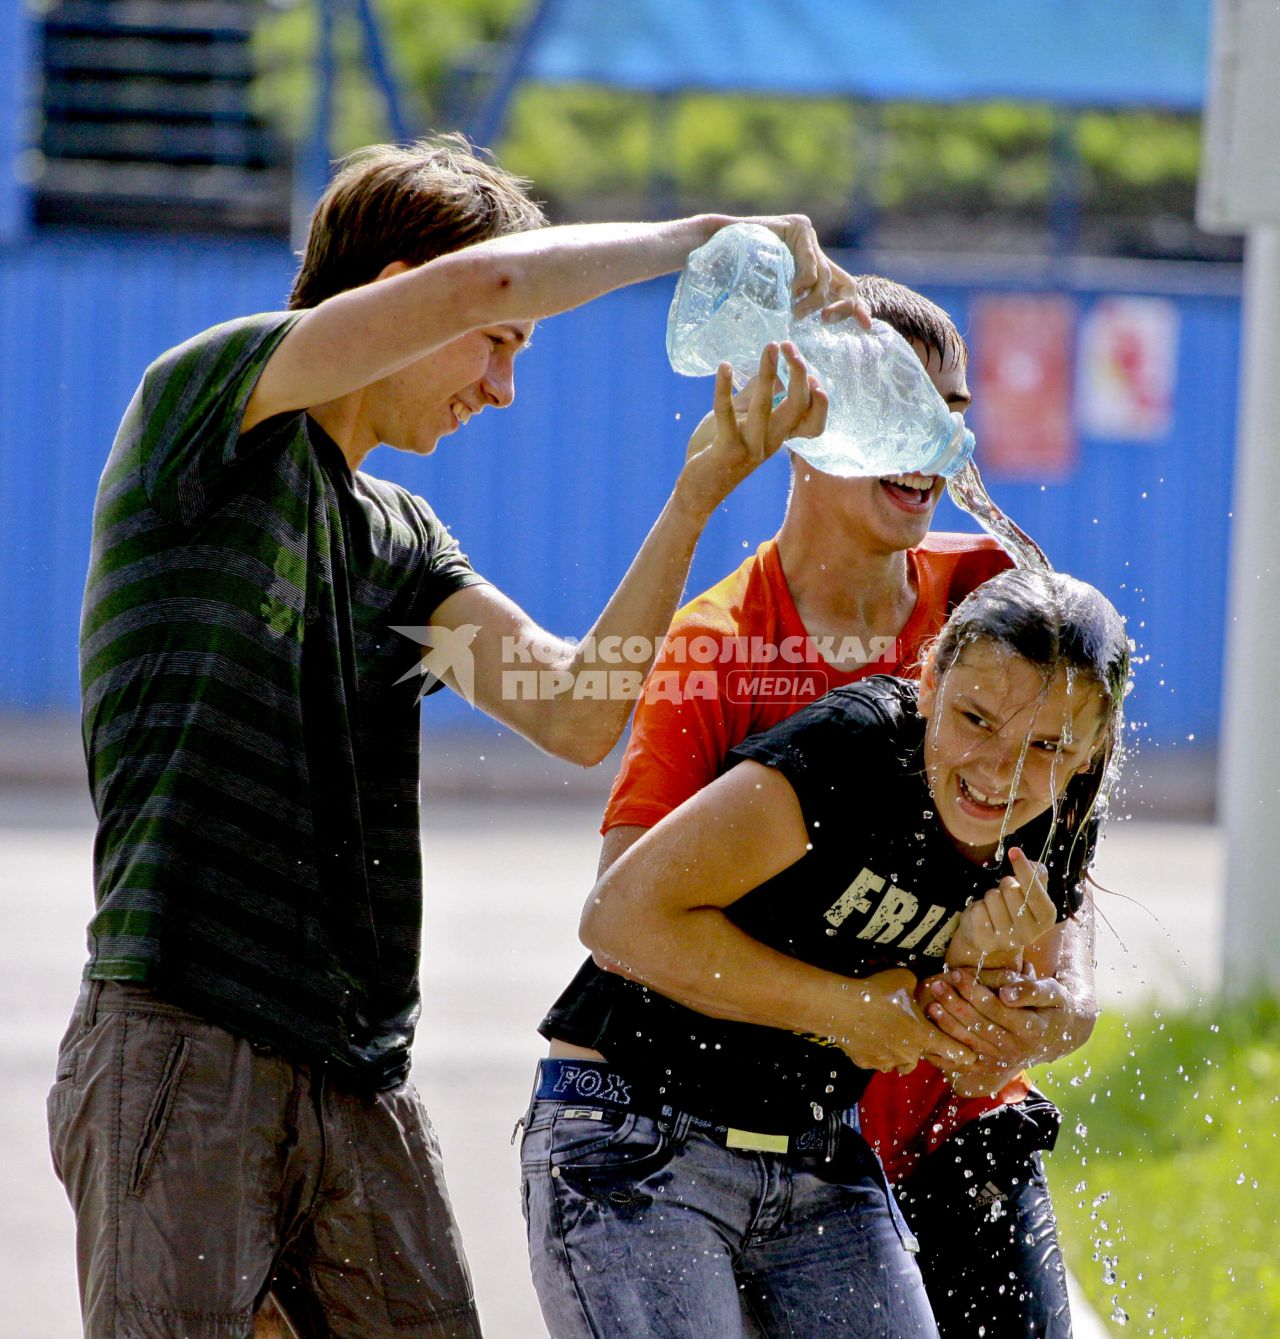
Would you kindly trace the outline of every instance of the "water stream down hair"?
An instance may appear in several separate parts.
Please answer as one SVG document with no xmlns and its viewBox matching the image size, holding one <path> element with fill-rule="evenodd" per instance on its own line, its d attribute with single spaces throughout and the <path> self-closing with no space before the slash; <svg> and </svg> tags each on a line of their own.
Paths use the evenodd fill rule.
<svg viewBox="0 0 1280 1339">
<path fill-rule="evenodd" d="M 1088 768 L 1070 779 L 1053 809 L 1053 829 L 1064 828 L 1071 841 L 1065 871 L 1068 887 L 1082 884 L 1087 873 L 1084 863 L 1090 844 L 1079 839 L 1090 819 L 1102 820 L 1120 770 L 1123 751 L 1123 702 L 1130 688 L 1130 643 L 1122 616 L 1099 590 L 1073 577 L 1054 571 L 1016 568 L 998 574 L 974 590 L 952 613 L 929 652 L 933 670 L 938 679 L 955 665 L 965 648 L 981 643 L 1013 652 L 1043 673 L 1046 686 L 1059 670 L 1065 671 L 1069 682 L 1091 684 L 1099 693 L 1103 718 L 1098 746 Z"/>
</svg>

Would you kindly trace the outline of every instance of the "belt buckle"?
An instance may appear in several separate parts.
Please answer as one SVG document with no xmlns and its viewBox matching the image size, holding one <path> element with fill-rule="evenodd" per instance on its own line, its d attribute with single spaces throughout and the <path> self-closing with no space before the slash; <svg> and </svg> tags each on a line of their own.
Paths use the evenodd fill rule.
<svg viewBox="0 0 1280 1339">
<path fill-rule="evenodd" d="M 790 1143 L 789 1136 L 763 1133 L 727 1127 L 724 1145 L 729 1148 L 786 1154 Z"/>
</svg>

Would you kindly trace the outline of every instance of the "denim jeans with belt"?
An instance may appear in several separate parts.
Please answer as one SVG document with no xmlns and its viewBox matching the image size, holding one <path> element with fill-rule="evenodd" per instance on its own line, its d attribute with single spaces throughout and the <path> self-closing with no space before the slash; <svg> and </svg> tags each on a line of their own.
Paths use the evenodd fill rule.
<svg viewBox="0 0 1280 1339">
<path fill-rule="evenodd" d="M 573 1098 L 564 1100 L 535 1099 L 526 1118 L 521 1157 L 523 1199 L 535 1288 L 552 1339 L 736 1339 L 744 1333 L 744 1311 L 753 1334 L 804 1339 L 846 1334 L 865 1339 L 938 1339 L 913 1252 L 914 1245 L 893 1204 L 877 1162 L 860 1135 L 846 1127 L 836 1161 L 728 1146 L 677 1116 L 669 1118 Z"/>
</svg>

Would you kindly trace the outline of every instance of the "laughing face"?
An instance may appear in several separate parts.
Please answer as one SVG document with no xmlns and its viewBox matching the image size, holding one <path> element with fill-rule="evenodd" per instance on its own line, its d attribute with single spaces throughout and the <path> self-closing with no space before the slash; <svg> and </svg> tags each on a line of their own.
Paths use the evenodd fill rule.
<svg viewBox="0 0 1280 1339">
<path fill-rule="evenodd" d="M 987 641 L 970 644 L 937 680 L 928 668 L 920 688 L 919 711 L 926 719 L 924 758 L 927 778 L 940 821 L 955 845 L 978 863 L 994 855 L 1003 834 L 1012 833 L 1049 809 L 1062 794 L 1071 778 L 1089 767 L 1100 743 L 1104 714 L 1100 689 L 1081 678 L 1072 683 L 1062 668 L 1050 676 L 1015 653 Z"/>
<path fill-rule="evenodd" d="M 944 486 L 944 479 L 935 475 L 906 474 L 881 477 L 875 482 L 883 499 L 905 516 L 925 519 L 926 526 Z M 941 355 L 918 340 L 912 340 L 912 346 L 925 368 L 933 384 L 950 410 L 965 413 L 971 402 L 971 395 L 967 385 L 966 370 L 963 365 L 944 366 Z"/>
<path fill-rule="evenodd" d="M 374 404 L 379 439 L 393 448 L 421 455 L 431 454 L 442 437 L 450 434 L 486 408 L 505 408 L 515 400 L 514 359 L 527 344 L 533 329 L 532 322 L 511 322 L 468 332 L 378 384 L 369 401 Z"/>
</svg>

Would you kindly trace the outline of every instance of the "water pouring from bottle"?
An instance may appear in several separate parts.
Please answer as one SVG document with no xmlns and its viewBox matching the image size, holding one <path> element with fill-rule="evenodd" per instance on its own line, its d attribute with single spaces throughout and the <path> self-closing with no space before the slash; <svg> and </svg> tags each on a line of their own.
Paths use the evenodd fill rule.
<svg viewBox="0 0 1280 1339">
<path fill-rule="evenodd" d="M 667 324 L 667 351 L 673 369 L 687 376 L 712 375 L 723 361 L 731 364 L 738 385 L 755 373 L 763 346 L 772 341 L 793 340 L 831 397 L 827 429 L 820 437 L 794 440 L 789 447 L 819 471 L 841 477 L 929 474 L 946 477 L 951 498 L 1001 544 L 1017 566 L 1049 571 L 1050 565 L 1042 550 L 991 501 L 972 459 L 974 440 L 961 415 L 948 409 L 908 341 L 884 322 L 873 321 L 869 332 L 852 319 L 827 323 L 816 313 L 797 321 L 791 314 L 792 255 L 774 233 L 759 225 L 741 223 L 726 227 L 690 256 L 676 288 Z"/>
</svg>

